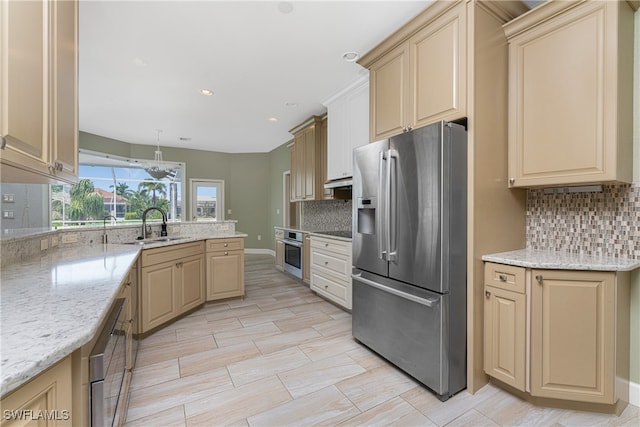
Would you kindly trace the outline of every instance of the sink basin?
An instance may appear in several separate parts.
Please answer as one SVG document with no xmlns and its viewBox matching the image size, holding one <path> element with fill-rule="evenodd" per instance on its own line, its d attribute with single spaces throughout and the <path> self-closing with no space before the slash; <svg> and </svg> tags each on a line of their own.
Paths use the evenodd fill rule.
<svg viewBox="0 0 640 427">
<path fill-rule="evenodd" d="M 144 245 L 158 243 L 162 243 L 175 241 L 189 239 L 192 237 L 186 237 L 179 236 L 181 237 L 168 237 L 152 238 L 136 240 L 134 241 L 124 242 L 124 244 L 140 245 Z"/>
</svg>

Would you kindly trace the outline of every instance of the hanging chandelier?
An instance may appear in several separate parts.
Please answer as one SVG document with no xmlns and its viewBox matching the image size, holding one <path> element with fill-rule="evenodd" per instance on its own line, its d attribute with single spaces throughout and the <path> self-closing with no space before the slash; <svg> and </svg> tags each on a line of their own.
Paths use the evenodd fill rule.
<svg viewBox="0 0 640 427">
<path fill-rule="evenodd" d="M 175 177 L 175 170 L 168 165 L 163 162 L 162 152 L 160 150 L 159 145 L 160 133 L 163 131 L 159 129 L 157 131 L 157 149 L 154 156 L 154 161 L 147 166 L 144 170 L 151 176 L 157 180 L 165 178 L 169 176 L 172 178 Z"/>
</svg>

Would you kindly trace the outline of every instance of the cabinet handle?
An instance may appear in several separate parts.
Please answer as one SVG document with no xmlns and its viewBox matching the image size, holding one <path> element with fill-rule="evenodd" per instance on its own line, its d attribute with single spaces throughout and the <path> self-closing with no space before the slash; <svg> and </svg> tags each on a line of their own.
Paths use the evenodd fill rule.
<svg viewBox="0 0 640 427">
<path fill-rule="evenodd" d="M 491 292 L 489 291 L 485 291 L 485 294 L 486 298 L 490 298 L 491 294 Z"/>
<path fill-rule="evenodd" d="M 504 274 L 500 274 L 499 276 L 499 280 L 503 282 L 506 282 L 507 280 L 507 276 Z"/>
<path fill-rule="evenodd" d="M 543 277 L 542 275 L 536 275 L 535 277 L 538 283 L 542 285 Z"/>
<path fill-rule="evenodd" d="M 515 183 L 515 178 L 509 178 L 509 185 L 513 186 Z"/>
<path fill-rule="evenodd" d="M 5 136 L 3 135 L 4 136 L 0 136 L 0 148 L 1 150 L 5 150 L 7 145 L 7 140 Z"/>
<path fill-rule="evenodd" d="M 178 268 L 182 268 L 183 263 L 182 262 L 178 262 L 177 264 L 176 262 L 176 267 Z"/>
</svg>

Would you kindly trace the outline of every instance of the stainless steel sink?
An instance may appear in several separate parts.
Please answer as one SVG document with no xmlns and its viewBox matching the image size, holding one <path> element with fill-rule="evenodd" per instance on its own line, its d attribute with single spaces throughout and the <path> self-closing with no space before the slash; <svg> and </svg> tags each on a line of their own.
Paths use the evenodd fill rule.
<svg viewBox="0 0 640 427">
<path fill-rule="evenodd" d="M 158 243 L 163 243 L 181 240 L 189 239 L 192 237 L 183 236 L 178 237 L 165 237 L 145 239 L 136 240 L 127 242 L 123 242 L 124 244 L 139 245 L 144 245 Z"/>
</svg>

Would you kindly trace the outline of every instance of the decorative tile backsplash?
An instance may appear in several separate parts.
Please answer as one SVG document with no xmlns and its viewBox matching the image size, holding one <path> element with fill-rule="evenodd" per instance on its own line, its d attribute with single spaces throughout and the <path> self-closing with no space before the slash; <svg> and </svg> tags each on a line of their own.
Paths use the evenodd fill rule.
<svg viewBox="0 0 640 427">
<path fill-rule="evenodd" d="M 535 249 L 549 249 L 562 250 L 567 252 L 640 259 L 640 182 L 629 185 L 605 185 L 602 192 L 559 194 L 544 194 L 542 189 L 528 190 L 527 197 L 527 247 Z"/>
<path fill-rule="evenodd" d="M 352 205 L 351 200 L 326 200 L 324 201 L 309 201 L 301 203 L 302 209 L 302 220 L 301 229 L 312 231 L 351 231 L 352 227 Z"/>
</svg>

